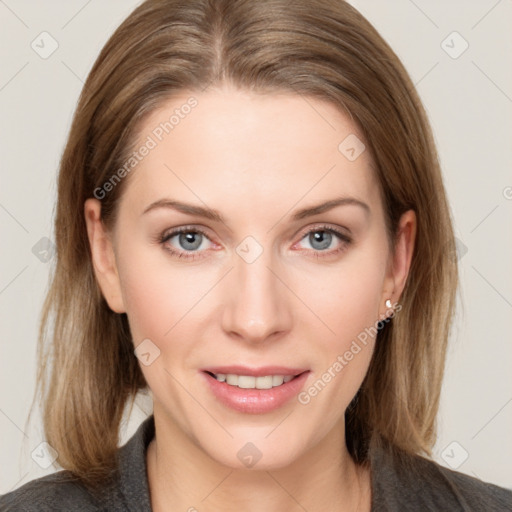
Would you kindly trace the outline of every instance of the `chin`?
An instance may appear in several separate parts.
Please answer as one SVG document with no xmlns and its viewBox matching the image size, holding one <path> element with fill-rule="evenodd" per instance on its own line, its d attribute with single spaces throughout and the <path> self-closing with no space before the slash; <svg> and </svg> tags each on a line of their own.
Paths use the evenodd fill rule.
<svg viewBox="0 0 512 512">
<path fill-rule="evenodd" d="M 280 436 L 271 439 L 273 434 L 268 435 L 276 425 L 264 429 L 257 436 L 252 429 L 250 433 L 233 432 L 234 438 L 225 439 L 223 444 L 220 439 L 213 440 L 215 444 L 211 445 L 212 439 L 205 443 L 201 443 L 200 447 L 210 458 L 223 465 L 232 469 L 262 470 L 276 470 L 284 468 L 294 463 L 305 449 L 303 437 L 294 440 L 290 435 L 286 441 Z"/>
</svg>

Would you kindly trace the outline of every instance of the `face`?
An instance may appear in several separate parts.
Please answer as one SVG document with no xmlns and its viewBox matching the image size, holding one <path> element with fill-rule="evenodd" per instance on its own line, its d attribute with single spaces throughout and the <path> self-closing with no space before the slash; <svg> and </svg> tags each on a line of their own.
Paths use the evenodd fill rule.
<svg viewBox="0 0 512 512">
<path fill-rule="evenodd" d="M 412 250 L 413 220 L 409 211 L 400 223 L 403 236 L 395 254 L 387 242 L 383 206 L 368 150 L 356 157 L 363 136 L 349 118 L 327 102 L 291 94 L 258 95 L 225 87 L 203 93 L 184 93 L 168 101 L 146 119 L 139 131 L 140 145 L 152 146 L 129 175 L 120 202 L 116 226 L 107 234 L 98 220 L 101 201 L 88 199 L 85 210 L 98 282 L 113 311 L 126 312 L 142 369 L 154 399 L 155 414 L 178 436 L 214 461 L 230 467 L 248 467 L 249 457 L 262 455 L 257 468 L 282 468 L 344 431 L 344 411 L 362 383 L 374 350 L 376 323 L 387 313 L 386 298 L 396 303 L 404 284 Z M 182 113 L 167 134 L 161 127 L 177 110 Z M 349 147 L 340 143 L 351 136 Z M 193 108 L 183 108 L 188 99 Z"/>
</svg>

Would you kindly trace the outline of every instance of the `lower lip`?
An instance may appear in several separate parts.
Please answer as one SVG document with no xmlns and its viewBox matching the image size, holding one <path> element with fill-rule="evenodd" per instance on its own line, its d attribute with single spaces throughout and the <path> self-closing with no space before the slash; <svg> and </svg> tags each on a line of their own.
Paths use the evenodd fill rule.
<svg viewBox="0 0 512 512">
<path fill-rule="evenodd" d="M 266 413 L 277 409 L 283 405 L 300 392 L 310 371 L 306 371 L 301 374 L 290 381 L 279 386 L 269 389 L 245 389 L 230 385 L 220 381 L 205 372 L 202 372 L 210 388 L 219 401 L 225 405 L 237 411 L 245 413 L 256 414 Z"/>
</svg>

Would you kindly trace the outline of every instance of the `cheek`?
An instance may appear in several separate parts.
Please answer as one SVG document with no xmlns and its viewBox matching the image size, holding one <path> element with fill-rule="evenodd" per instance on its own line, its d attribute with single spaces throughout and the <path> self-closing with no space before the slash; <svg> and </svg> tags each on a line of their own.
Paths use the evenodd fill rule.
<svg viewBox="0 0 512 512">
<path fill-rule="evenodd" d="M 310 279 L 305 283 L 301 293 L 308 298 L 308 304 L 327 329 L 317 321 L 308 323 L 304 327 L 311 330 L 308 337 L 315 340 L 316 350 L 315 374 L 302 397 L 302 403 L 316 402 L 318 409 L 326 414 L 326 421 L 337 421 L 339 411 L 345 410 L 362 383 L 372 357 L 381 306 L 381 294 L 385 273 L 385 251 L 377 249 L 369 244 L 366 248 L 354 252 L 337 267 L 315 275 L 316 280 Z M 337 408 L 331 409 L 332 402 L 338 404 Z M 317 334 L 321 330 L 325 335 L 315 335 L 315 326 Z M 325 412 L 326 407 L 330 412 Z"/>
<path fill-rule="evenodd" d="M 147 337 L 159 345 L 172 336 L 176 328 L 183 327 L 187 322 L 180 321 L 197 300 L 200 295 L 197 277 L 172 265 L 163 249 L 152 247 L 146 248 L 128 247 L 123 257 L 119 259 L 118 265 L 123 297 L 135 345 Z"/>
<path fill-rule="evenodd" d="M 307 281 L 302 281 L 303 288 L 300 292 L 300 296 L 307 297 L 307 303 L 315 315 L 329 328 L 326 332 L 331 332 L 332 337 L 328 336 L 330 346 L 334 340 L 339 349 L 366 328 L 376 323 L 379 319 L 379 313 L 381 309 L 381 296 L 385 273 L 384 264 L 381 258 L 361 253 L 354 253 L 336 268 L 331 268 L 320 273 L 311 273 Z"/>
<path fill-rule="evenodd" d="M 369 325 L 373 325 L 378 318 L 381 292 L 383 280 L 383 275 L 375 261 L 372 266 L 368 266 L 360 262 L 343 276 L 343 283 L 339 285 L 340 291 L 339 299 L 340 309 L 338 318 L 345 326 L 350 327 L 350 331 L 352 336 L 356 335 L 355 330 L 360 331 Z"/>
</svg>

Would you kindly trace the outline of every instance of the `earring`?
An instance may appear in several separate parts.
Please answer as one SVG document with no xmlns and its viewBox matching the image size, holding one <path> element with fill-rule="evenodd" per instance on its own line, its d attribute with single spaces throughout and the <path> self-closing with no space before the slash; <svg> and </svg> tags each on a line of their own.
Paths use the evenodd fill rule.
<svg viewBox="0 0 512 512">
<path fill-rule="evenodd" d="M 389 299 L 387 299 L 385 303 L 385 304 L 387 308 L 391 308 L 392 306 L 391 300 Z"/>
</svg>

